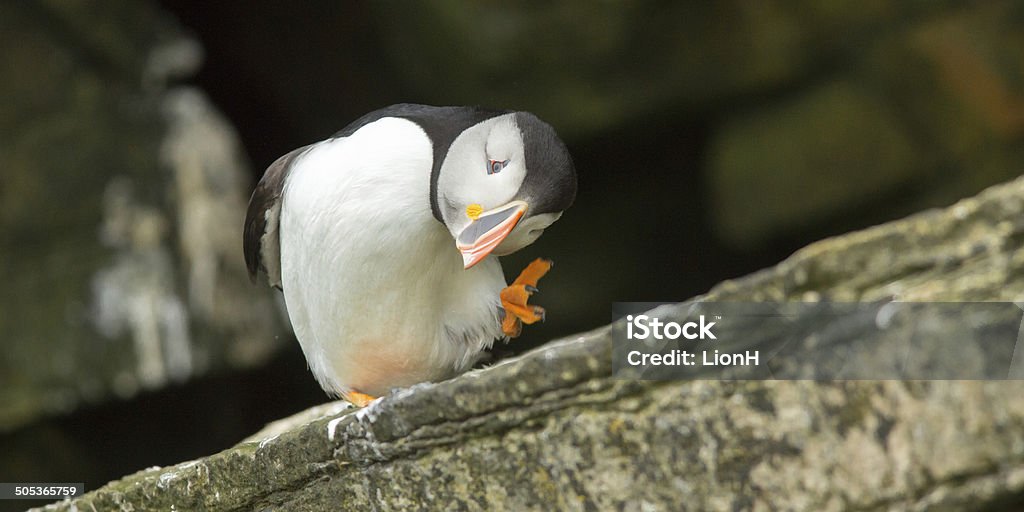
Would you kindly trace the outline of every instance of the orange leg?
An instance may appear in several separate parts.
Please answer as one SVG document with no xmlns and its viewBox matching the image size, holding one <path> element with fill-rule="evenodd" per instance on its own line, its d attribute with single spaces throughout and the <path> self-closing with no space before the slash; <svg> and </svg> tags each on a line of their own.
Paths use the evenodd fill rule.
<svg viewBox="0 0 1024 512">
<path fill-rule="evenodd" d="M 503 289 L 500 294 L 501 302 L 505 312 L 505 317 L 502 323 L 502 329 L 505 336 L 516 337 L 521 333 L 522 323 L 531 324 L 544 319 L 545 311 L 543 307 L 530 305 L 527 303 L 531 295 L 538 291 L 537 286 L 538 282 L 550 269 L 552 265 L 551 260 L 539 258 L 529 264 L 512 284 Z"/>
<path fill-rule="evenodd" d="M 375 397 L 353 390 L 348 392 L 342 393 L 343 398 L 356 406 L 361 408 L 366 406 L 376 399 Z"/>
</svg>

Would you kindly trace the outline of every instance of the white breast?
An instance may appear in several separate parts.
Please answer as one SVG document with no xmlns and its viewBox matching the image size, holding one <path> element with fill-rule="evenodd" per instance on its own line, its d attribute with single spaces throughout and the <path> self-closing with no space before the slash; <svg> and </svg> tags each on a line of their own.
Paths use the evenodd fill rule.
<svg viewBox="0 0 1024 512">
<path fill-rule="evenodd" d="M 462 260 L 448 231 L 431 214 L 429 196 L 432 151 L 429 139 L 414 122 L 387 117 L 361 128 L 349 137 L 321 142 L 295 163 L 285 186 L 280 227 L 282 284 L 290 320 L 312 371 L 326 391 L 338 393 L 352 389 L 373 395 L 383 394 L 392 388 L 445 377 L 472 364 L 477 354 L 501 335 L 498 315 L 499 293 L 505 283 L 498 261 L 493 257 L 466 271 L 462 267 Z"/>
</svg>

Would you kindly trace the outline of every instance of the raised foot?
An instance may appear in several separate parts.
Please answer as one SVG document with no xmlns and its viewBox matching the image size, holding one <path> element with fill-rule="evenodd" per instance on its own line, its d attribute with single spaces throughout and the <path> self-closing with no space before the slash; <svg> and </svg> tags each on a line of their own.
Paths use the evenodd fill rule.
<svg viewBox="0 0 1024 512">
<path fill-rule="evenodd" d="M 539 257 L 528 265 L 514 282 L 502 290 L 500 294 L 501 302 L 505 312 L 505 316 L 502 323 L 502 330 L 505 335 L 511 337 L 517 337 L 521 332 L 523 323 L 532 324 L 545 319 L 545 310 L 541 307 L 528 304 L 529 298 L 538 291 L 537 286 L 538 282 L 552 267 L 553 261 Z"/>
<path fill-rule="evenodd" d="M 348 392 L 342 393 L 343 398 L 359 408 L 365 407 L 378 398 L 356 391 L 350 391 Z"/>
</svg>

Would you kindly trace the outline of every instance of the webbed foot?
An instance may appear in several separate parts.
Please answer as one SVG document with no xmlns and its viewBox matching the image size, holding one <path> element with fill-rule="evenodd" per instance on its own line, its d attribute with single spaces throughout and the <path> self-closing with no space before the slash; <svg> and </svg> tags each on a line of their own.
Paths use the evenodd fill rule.
<svg viewBox="0 0 1024 512">
<path fill-rule="evenodd" d="M 505 316 L 502 323 L 502 330 L 505 335 L 511 337 L 517 337 L 521 332 L 523 323 L 530 324 L 544 320 L 546 312 L 542 307 L 528 304 L 529 298 L 538 291 L 537 286 L 539 280 L 549 271 L 553 264 L 550 259 L 538 258 L 528 265 L 514 282 L 502 290 L 500 294 L 501 302 L 505 312 Z"/>
</svg>

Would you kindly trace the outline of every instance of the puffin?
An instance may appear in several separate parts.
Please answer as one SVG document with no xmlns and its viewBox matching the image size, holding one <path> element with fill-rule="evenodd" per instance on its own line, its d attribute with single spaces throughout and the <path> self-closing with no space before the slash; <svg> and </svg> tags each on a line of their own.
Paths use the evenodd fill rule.
<svg viewBox="0 0 1024 512">
<path fill-rule="evenodd" d="M 249 275 L 254 281 L 261 277 L 283 293 L 287 315 L 313 376 L 325 391 L 361 407 L 396 388 L 445 379 L 470 369 L 496 340 L 518 337 L 523 326 L 545 319 L 544 308 L 528 303 L 552 261 L 538 257 L 511 283 L 506 282 L 498 257 L 518 251 L 534 242 L 573 203 L 577 189 L 576 171 L 568 149 L 551 126 L 529 112 L 462 106 L 431 106 L 405 103 L 393 105 L 364 115 L 327 139 L 289 152 L 269 165 L 250 198 L 243 232 L 243 249 Z"/>
</svg>

